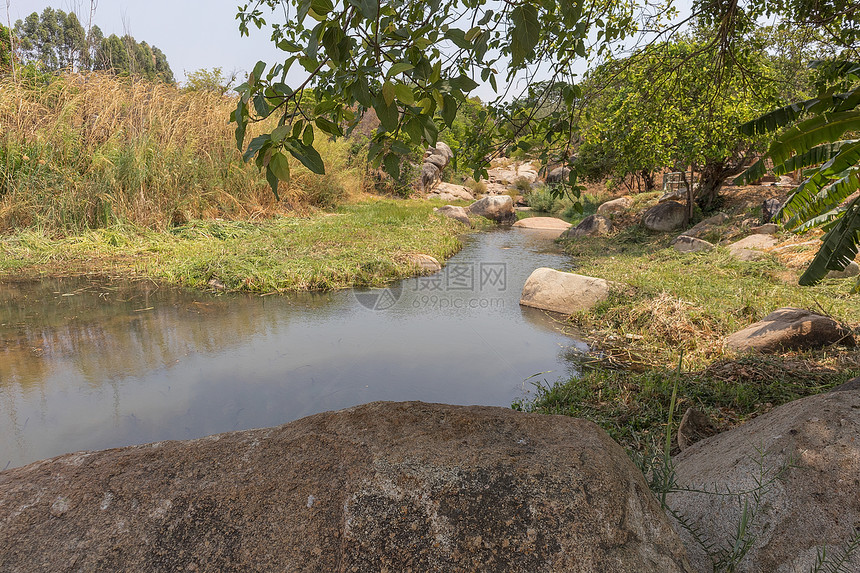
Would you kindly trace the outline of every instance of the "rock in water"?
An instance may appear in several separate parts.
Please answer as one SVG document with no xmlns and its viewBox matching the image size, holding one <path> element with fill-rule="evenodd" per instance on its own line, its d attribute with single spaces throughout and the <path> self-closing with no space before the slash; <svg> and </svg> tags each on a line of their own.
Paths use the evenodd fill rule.
<svg viewBox="0 0 860 573">
<path fill-rule="evenodd" d="M 516 222 L 516 217 L 513 205 L 513 201 L 511 197 L 506 195 L 485 197 L 470 205 L 469 210 L 472 214 L 480 216 L 496 221 L 497 223 L 510 224 Z"/>
<path fill-rule="evenodd" d="M 745 351 L 754 350 L 765 353 L 789 350 L 813 349 L 839 343 L 848 346 L 855 346 L 852 334 L 833 319 L 801 309 L 785 307 L 776 310 L 761 320 L 727 337 L 725 341 L 726 348 L 736 351 Z"/>
<path fill-rule="evenodd" d="M 608 297 L 610 290 L 610 283 L 603 279 L 563 272 L 548 268 L 538 268 L 530 275 L 524 286 L 520 302 L 521 305 L 567 314 L 590 309 Z"/>
<path fill-rule="evenodd" d="M 462 571 L 571 572 L 690 571 L 683 547 L 637 469 L 620 446 L 592 422 L 565 417 L 520 413 L 503 408 L 412 403 L 372 403 L 338 412 L 318 414 L 277 428 L 244 431 L 194 440 L 67 455 L 0 473 L 0 571 L 123 571 L 458 572 Z"/>
<path fill-rule="evenodd" d="M 745 501 L 748 508 L 748 538 L 753 544 L 734 570 L 740 573 L 813 571 L 818 551 L 825 548 L 831 560 L 841 554 L 855 535 L 854 529 L 860 521 L 860 496 L 857 489 L 860 472 L 860 391 L 850 390 L 807 397 L 779 407 L 731 430 L 695 444 L 674 458 L 677 487 L 720 493 L 701 493 L 682 491 L 668 495 L 669 506 L 686 518 L 702 540 L 718 549 L 729 549 L 734 545 Z M 712 571 L 711 560 L 686 528 L 677 526 L 697 571 Z M 860 571 L 860 553 L 854 551 L 840 571 Z M 756 504 L 753 492 L 759 493 L 760 502 Z M 824 567 L 820 571 L 835 571 L 830 567 Z"/>
</svg>

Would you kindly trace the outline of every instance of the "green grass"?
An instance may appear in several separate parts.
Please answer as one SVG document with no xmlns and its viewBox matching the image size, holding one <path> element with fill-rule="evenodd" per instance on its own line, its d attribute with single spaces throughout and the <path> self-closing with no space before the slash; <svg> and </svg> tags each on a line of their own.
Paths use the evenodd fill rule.
<svg viewBox="0 0 860 573">
<path fill-rule="evenodd" d="M 797 286 L 797 271 L 787 270 L 774 259 L 755 262 L 736 261 L 723 249 L 697 254 L 681 254 L 668 247 L 674 235 L 649 233 L 634 225 L 608 237 L 583 237 L 565 242 L 564 249 L 574 257 L 577 273 L 607 279 L 618 284 L 610 298 L 590 311 L 575 314 L 570 319 L 592 346 L 590 354 L 577 356 L 584 370 L 581 378 L 538 384 L 533 399 L 514 404 L 515 409 L 583 417 L 596 422 L 629 449 L 659 451 L 665 433 L 674 381 L 678 378 L 679 408 L 673 430 L 686 408 L 693 405 L 708 414 L 721 430 L 783 403 L 824 391 L 860 374 L 860 352 L 854 349 L 832 348 L 806 353 L 789 352 L 779 355 L 736 355 L 723 348 L 724 337 L 753 323 L 778 308 L 786 306 L 805 308 L 829 315 L 857 331 L 860 321 L 859 297 L 849 294 L 854 281 L 831 280 L 814 287 Z M 677 378 L 676 367 L 683 354 L 682 374 Z"/>
<path fill-rule="evenodd" d="M 860 374 L 860 360 L 845 368 L 834 362 L 829 366 L 822 362 L 822 354 L 810 353 L 802 356 L 746 356 L 731 360 L 720 360 L 700 372 L 685 372 L 678 378 L 674 370 L 653 368 L 640 372 L 602 368 L 586 369 L 582 376 L 554 384 L 537 384 L 534 400 L 515 402 L 515 409 L 551 414 L 559 414 L 589 419 L 600 425 L 617 441 L 630 450 L 659 449 L 665 433 L 674 381 L 678 379 L 678 402 L 672 432 L 675 436 L 682 415 L 688 407 L 695 407 L 708 415 L 718 428 L 726 429 L 774 407 L 805 396 L 821 393 Z"/>
<path fill-rule="evenodd" d="M 0 280 L 23 275 L 47 275 L 88 273 L 115 276 L 144 276 L 167 283 L 205 289 L 213 278 L 230 290 L 263 292 L 336 289 L 352 286 L 378 286 L 394 280 L 414 275 L 416 270 L 405 257 L 410 253 L 426 253 L 442 261 L 460 249 L 458 235 L 464 228 L 460 223 L 432 214 L 432 205 L 422 201 L 385 200 L 344 206 L 331 213 L 320 212 L 307 217 L 282 217 L 256 223 L 236 221 L 199 220 L 165 231 L 158 231 L 130 225 L 119 225 L 56 239 L 38 231 L 28 230 L 0 239 Z"/>
</svg>

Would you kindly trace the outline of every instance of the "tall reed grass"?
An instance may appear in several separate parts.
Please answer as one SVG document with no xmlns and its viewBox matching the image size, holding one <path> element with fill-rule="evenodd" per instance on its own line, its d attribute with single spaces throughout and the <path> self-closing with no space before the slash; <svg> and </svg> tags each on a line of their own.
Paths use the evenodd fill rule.
<svg viewBox="0 0 860 573">
<path fill-rule="evenodd" d="M 268 217 L 284 210 L 311 206 L 330 207 L 364 188 L 364 167 L 348 165 L 348 145 L 343 142 L 317 141 L 328 170 L 325 176 L 312 175 L 297 162 L 291 166 L 294 176 L 290 184 L 282 184 L 280 204 L 276 203 L 265 180 L 252 165 L 245 164 L 236 148 L 232 125 L 228 121 L 230 111 L 235 108 L 235 99 L 204 91 L 184 92 L 170 86 L 97 73 L 71 74 L 53 76 L 47 81 L 0 79 L 0 234 L 28 227 L 65 233 L 126 223 L 161 229 L 196 218 L 255 219 Z"/>
</svg>

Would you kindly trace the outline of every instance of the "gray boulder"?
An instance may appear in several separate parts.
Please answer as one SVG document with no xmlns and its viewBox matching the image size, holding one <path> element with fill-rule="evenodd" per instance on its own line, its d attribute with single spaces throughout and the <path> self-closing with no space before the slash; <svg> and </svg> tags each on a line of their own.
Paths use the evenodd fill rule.
<svg viewBox="0 0 860 573">
<path fill-rule="evenodd" d="M 566 167 L 559 167 L 550 171 L 546 178 L 546 184 L 561 184 L 566 182 L 570 173 L 570 169 Z"/>
<path fill-rule="evenodd" d="M 571 228 L 571 224 L 561 219 L 550 217 L 528 217 L 513 224 L 513 228 L 528 229 L 532 229 L 554 233 L 554 236 L 562 235 L 567 229 Z"/>
<path fill-rule="evenodd" d="M 470 206 L 469 210 L 472 214 L 490 219 L 498 223 L 511 224 L 517 220 L 513 206 L 513 201 L 511 197 L 506 195 L 493 196 L 485 197 L 477 201 Z"/>
<path fill-rule="evenodd" d="M 441 179 L 441 172 L 437 166 L 431 163 L 425 163 L 422 166 L 420 185 L 422 191 L 428 191 Z"/>
<path fill-rule="evenodd" d="M 448 158 L 440 154 L 431 154 L 424 159 L 424 164 L 432 164 L 438 168 L 441 172 L 448 164 Z"/>
<path fill-rule="evenodd" d="M 684 224 L 686 216 L 686 206 L 676 201 L 666 201 L 648 209 L 643 215 L 642 220 L 642 224 L 649 230 L 660 232 L 669 232 L 681 228 Z"/>
<path fill-rule="evenodd" d="M 768 198 L 763 201 L 762 206 L 762 213 L 761 220 L 762 224 L 770 223 L 774 218 L 781 208 L 782 204 L 779 200 L 772 198 Z"/>
<path fill-rule="evenodd" d="M 468 226 L 471 226 L 471 222 L 465 209 L 459 206 L 446 205 L 439 208 L 435 208 L 433 211 L 458 221 Z"/>
<path fill-rule="evenodd" d="M 451 571 L 566 572 L 690 571 L 683 547 L 637 469 L 620 446 L 592 422 L 564 417 L 520 413 L 504 408 L 413 403 L 377 403 L 316 415 L 276 428 L 243 431 L 200 439 L 67 455 L 0 473 L 0 571 L 269 571 L 312 572 L 379 571 L 447 572 Z"/>
<path fill-rule="evenodd" d="M 713 572 L 712 561 L 734 546 L 745 503 L 749 520 L 747 534 L 752 546 L 734 570 L 739 573 L 835 571 L 831 566 L 814 569 L 818 553 L 825 549 L 831 565 L 855 536 L 854 528 L 860 521 L 860 496 L 857 491 L 860 472 L 860 391 L 853 390 L 812 396 L 781 406 L 734 429 L 699 442 L 675 457 L 675 475 L 679 488 L 712 492 L 679 491 L 668 496 L 668 505 L 684 517 L 704 542 L 714 545 L 711 558 L 694 539 L 689 530 L 676 524 L 676 529 L 684 540 L 695 569 L 701 572 Z M 854 551 L 840 571 L 860 571 L 860 553 Z"/>
<path fill-rule="evenodd" d="M 591 236 L 605 236 L 612 232 L 612 222 L 604 216 L 593 214 L 583 219 L 578 225 L 567 230 L 562 237 Z"/>
<path fill-rule="evenodd" d="M 454 155 L 452 149 L 445 143 L 441 141 L 438 141 L 433 149 L 440 154 L 446 157 L 448 162 L 453 159 Z"/>
<path fill-rule="evenodd" d="M 849 346 L 855 346 L 852 334 L 833 319 L 801 309 L 787 307 L 778 309 L 768 315 L 761 320 L 727 337 L 724 342 L 727 349 L 741 352 L 752 350 L 766 353 L 789 350 L 798 350 L 819 348 L 837 343 Z"/>
<path fill-rule="evenodd" d="M 548 268 L 538 268 L 529 277 L 524 286 L 520 302 L 521 305 L 566 314 L 570 314 L 580 311 L 590 309 L 607 298 L 610 292 L 611 284 L 604 279 L 589 277 L 572 273 L 562 272 Z"/>
<path fill-rule="evenodd" d="M 607 215 L 624 211 L 632 205 L 632 200 L 628 197 L 624 196 L 619 198 L 604 202 L 597 208 L 596 213 L 600 215 Z"/>
</svg>

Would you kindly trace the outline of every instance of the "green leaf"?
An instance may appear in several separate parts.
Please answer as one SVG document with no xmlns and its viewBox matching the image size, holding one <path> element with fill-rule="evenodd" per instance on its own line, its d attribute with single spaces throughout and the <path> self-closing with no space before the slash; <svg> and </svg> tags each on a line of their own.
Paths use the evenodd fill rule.
<svg viewBox="0 0 860 573">
<path fill-rule="evenodd" d="M 277 201 L 279 201 L 278 187 L 279 179 L 275 174 L 270 166 L 266 168 L 266 178 Z"/>
<path fill-rule="evenodd" d="M 255 110 L 258 116 L 263 118 L 268 117 L 270 111 L 270 107 L 263 93 L 259 93 L 254 97 L 253 102 Z"/>
<path fill-rule="evenodd" d="M 315 121 L 317 127 L 327 134 L 334 136 L 343 136 L 343 132 L 337 124 L 327 119 L 322 117 L 318 117 Z"/>
<path fill-rule="evenodd" d="M 325 174 L 325 168 L 324 163 L 320 155 L 316 149 L 301 142 L 295 139 L 290 139 L 285 142 L 285 146 L 288 151 L 306 167 L 312 172 L 320 175 Z"/>
<path fill-rule="evenodd" d="M 304 130 L 302 137 L 302 141 L 305 146 L 312 146 L 314 139 L 314 133 L 313 126 L 309 122 Z"/>
<path fill-rule="evenodd" d="M 263 147 L 267 143 L 271 140 L 269 135 L 264 134 L 256 137 L 252 140 L 247 149 L 243 155 L 243 159 L 246 163 L 250 161 Z"/>
<path fill-rule="evenodd" d="M 400 157 L 394 153 L 387 153 L 384 157 L 383 163 L 385 172 L 389 174 L 394 180 L 399 180 L 400 176 Z"/>
<path fill-rule="evenodd" d="M 441 112 L 443 120 L 449 128 L 453 126 L 453 123 L 456 118 L 457 110 L 457 101 L 450 95 L 446 93 L 443 97 L 443 106 Z"/>
<path fill-rule="evenodd" d="M 320 16 L 324 16 L 333 10 L 333 5 L 331 0 L 311 0 L 311 4 L 310 9 Z"/>
<path fill-rule="evenodd" d="M 392 106 L 394 103 L 396 94 L 394 87 L 390 81 L 385 81 L 382 86 L 382 94 L 385 102 L 387 106 Z"/>
<path fill-rule="evenodd" d="M 379 4 L 376 0 L 349 0 L 349 3 L 360 10 L 365 19 L 373 21 L 377 19 L 378 14 Z"/>
<path fill-rule="evenodd" d="M 818 283 L 825 277 L 830 270 L 843 270 L 857 255 L 860 242 L 860 196 L 851 202 L 839 221 L 822 239 L 822 246 L 809 266 L 800 278 L 799 285 L 810 286 Z"/>
<path fill-rule="evenodd" d="M 399 111 L 397 105 L 388 105 L 383 97 L 378 96 L 374 98 L 373 106 L 384 130 L 390 132 L 396 132 L 399 121 Z"/>
<path fill-rule="evenodd" d="M 401 62 L 397 62 L 392 65 L 388 72 L 387 77 L 390 78 L 407 71 L 414 69 L 414 67 L 411 63 L 402 61 Z"/>
<path fill-rule="evenodd" d="M 289 134 L 291 129 L 289 125 L 283 125 L 274 129 L 271 134 L 271 139 L 273 143 L 277 144 L 283 141 Z"/>
<path fill-rule="evenodd" d="M 523 65 L 525 61 L 533 56 L 540 37 L 540 27 L 537 8 L 531 4 L 527 3 L 518 6 L 511 11 L 511 20 L 514 25 L 511 38 L 511 47 L 512 67 L 517 68 Z"/>
<path fill-rule="evenodd" d="M 412 89 L 407 85 L 400 83 L 394 85 L 395 93 L 398 99 L 403 103 L 407 105 L 413 105 L 415 101 L 414 95 Z"/>
<path fill-rule="evenodd" d="M 269 162 L 269 168 L 278 179 L 285 182 L 289 181 L 290 176 L 289 163 L 286 157 L 280 152 L 276 152 L 272 156 Z"/>
</svg>

